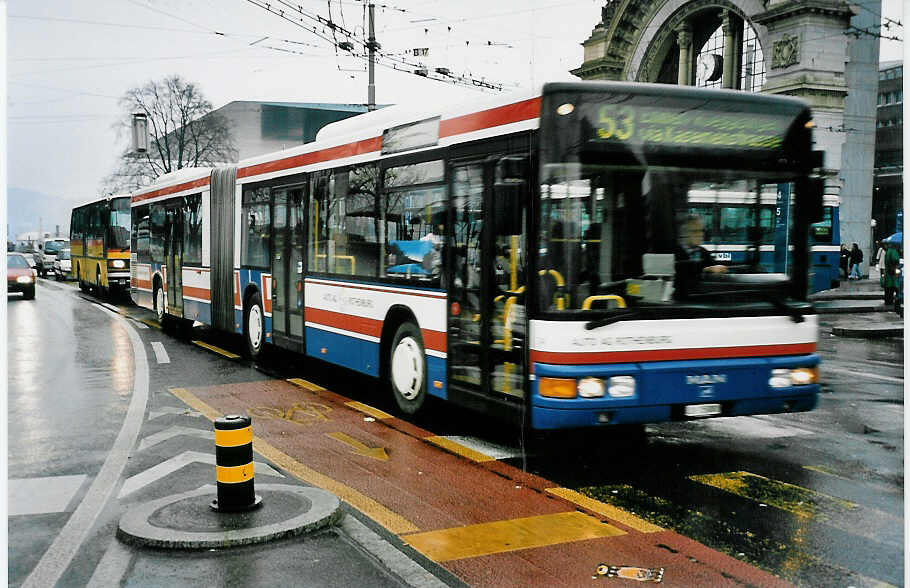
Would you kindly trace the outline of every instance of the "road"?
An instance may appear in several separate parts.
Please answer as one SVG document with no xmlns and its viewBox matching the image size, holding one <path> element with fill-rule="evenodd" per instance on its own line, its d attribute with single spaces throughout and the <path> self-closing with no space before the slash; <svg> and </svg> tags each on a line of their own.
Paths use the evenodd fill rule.
<svg viewBox="0 0 910 588">
<path fill-rule="evenodd" d="M 9 369 L 10 584 L 42 585 L 59 577 L 60 585 L 113 584 L 210 585 L 241 577 L 250 584 L 305 583 L 309 585 L 399 585 L 406 574 L 387 563 L 402 555 L 420 565 L 428 578 L 445 584 L 518 585 L 549 577 L 591 580 L 597 563 L 635 566 L 600 546 L 619 545 L 620 536 L 595 540 L 554 544 L 576 569 L 548 569 L 526 554 L 546 555 L 547 546 L 451 555 L 427 547 L 436 534 L 510 503 L 508 520 L 518 520 L 540 506 L 548 516 L 564 516 L 565 504 L 554 505 L 553 496 L 566 497 L 590 513 L 588 498 L 618 510 L 607 512 L 614 529 L 637 541 L 659 531 L 653 544 L 666 551 L 666 585 L 692 585 L 700 570 L 689 560 L 702 558 L 711 570 L 732 569 L 746 577 L 754 567 L 758 586 L 775 578 L 805 586 L 903 586 L 903 339 L 859 340 L 832 337 L 822 322 L 823 391 L 815 412 L 648 425 L 645 435 L 556 435 L 533 437 L 464 411 L 438 406 L 416 419 L 387 418 L 394 408 L 373 380 L 278 352 L 255 365 L 236 357 L 241 341 L 197 329 L 189 337 L 163 333 L 150 325 L 151 315 L 122 301 L 102 302 L 70 286 L 41 280 L 36 301 L 8 299 Z M 350 516 L 370 531 L 375 541 L 355 542 L 345 530 L 324 531 L 315 538 L 212 554 L 179 554 L 133 549 L 113 539 L 118 519 L 132 505 L 211 483 L 212 467 L 201 456 L 213 453 L 210 425 L 202 415 L 210 407 L 251 413 L 259 438 L 257 480 L 327 485 L 347 503 Z M 501 563 L 514 577 L 485 577 Z M 364 544 L 392 546 L 377 557 Z M 482 511 L 458 515 L 459 506 Z"/>
</svg>

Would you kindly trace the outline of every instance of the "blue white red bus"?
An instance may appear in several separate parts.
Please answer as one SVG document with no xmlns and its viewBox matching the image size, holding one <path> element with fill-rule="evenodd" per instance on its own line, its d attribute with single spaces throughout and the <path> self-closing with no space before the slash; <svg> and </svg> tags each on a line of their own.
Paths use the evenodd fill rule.
<svg viewBox="0 0 910 588">
<path fill-rule="evenodd" d="M 818 397 L 817 317 L 807 300 L 810 225 L 822 219 L 821 157 L 811 149 L 811 115 L 805 104 L 795 99 L 688 87 L 604 82 L 548 83 L 540 93 L 454 107 L 443 112 L 391 107 L 326 126 L 312 143 L 240 162 L 237 166 L 179 172 L 133 195 L 132 293 L 137 304 L 155 310 L 161 320 L 195 320 L 227 332 L 242 333 L 252 357 L 274 345 L 380 378 L 405 413 L 417 412 L 431 395 L 544 430 L 811 410 Z M 758 213 L 744 216 L 744 235 L 760 235 L 762 194 L 788 184 L 784 207 L 787 262 L 769 268 L 755 255 L 718 267 L 704 268 L 679 247 L 681 221 L 689 218 L 692 197 L 709 191 L 719 202 L 740 197 Z"/>
<path fill-rule="evenodd" d="M 790 231 L 791 227 L 778 224 L 778 188 L 789 191 L 792 186 L 786 185 L 778 187 L 768 185 L 760 197 L 756 206 L 755 198 L 745 193 L 724 193 L 721 201 L 715 193 L 703 190 L 689 192 L 690 212 L 702 215 L 706 220 L 705 248 L 710 251 L 715 259 L 724 263 L 743 264 L 757 248 L 760 252 L 760 262 L 769 272 L 779 260 L 774 257 L 776 243 L 787 241 L 780 239 L 782 231 Z M 839 227 L 839 197 L 826 193 L 823 198 L 824 207 L 822 220 L 811 225 L 809 234 L 810 246 L 810 263 L 809 292 L 813 293 L 837 287 L 840 280 L 839 257 L 840 250 Z M 754 235 L 746 234 L 750 224 L 750 217 L 755 214 L 759 215 L 760 234 L 756 243 Z"/>
</svg>

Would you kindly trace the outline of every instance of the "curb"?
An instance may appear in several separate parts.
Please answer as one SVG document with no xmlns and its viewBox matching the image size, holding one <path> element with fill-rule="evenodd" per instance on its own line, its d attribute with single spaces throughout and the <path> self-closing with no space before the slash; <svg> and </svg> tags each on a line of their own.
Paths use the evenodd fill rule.
<svg viewBox="0 0 910 588">
<path fill-rule="evenodd" d="M 208 506 L 216 492 L 216 486 L 209 484 L 190 492 L 170 496 L 140 505 L 129 510 L 121 517 L 116 535 L 126 543 L 139 546 L 174 549 L 207 549 L 257 544 L 310 532 L 335 524 L 344 516 L 339 499 L 331 493 L 317 488 L 278 484 L 258 485 L 255 490 L 263 495 L 263 504 L 259 509 L 238 513 L 217 513 Z"/>
</svg>

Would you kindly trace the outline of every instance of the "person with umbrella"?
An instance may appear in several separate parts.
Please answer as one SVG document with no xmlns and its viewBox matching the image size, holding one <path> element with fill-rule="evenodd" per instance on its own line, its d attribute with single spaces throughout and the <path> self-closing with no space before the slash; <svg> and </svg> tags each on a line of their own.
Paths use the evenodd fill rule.
<svg viewBox="0 0 910 588">
<path fill-rule="evenodd" d="M 897 270 L 900 263 L 900 257 L 898 241 L 890 237 L 883 242 L 887 247 L 887 251 L 884 258 L 884 264 L 881 275 L 881 284 L 884 290 L 884 299 L 886 306 L 893 303 L 898 284 Z"/>
</svg>

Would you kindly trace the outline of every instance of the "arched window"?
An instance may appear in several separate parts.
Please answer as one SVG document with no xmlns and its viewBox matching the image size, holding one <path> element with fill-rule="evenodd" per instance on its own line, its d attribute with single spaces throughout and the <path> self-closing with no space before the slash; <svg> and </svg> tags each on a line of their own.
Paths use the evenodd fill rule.
<svg viewBox="0 0 910 588">
<path fill-rule="evenodd" d="M 739 65 L 739 77 L 734 87 L 745 91 L 759 92 L 764 84 L 765 80 L 765 64 L 762 50 L 755 31 L 747 22 L 739 21 L 742 26 L 741 42 L 736 58 Z M 695 61 L 695 85 L 701 87 L 722 87 L 723 58 L 725 54 L 725 40 L 722 26 L 718 26 L 697 53 Z"/>
</svg>

